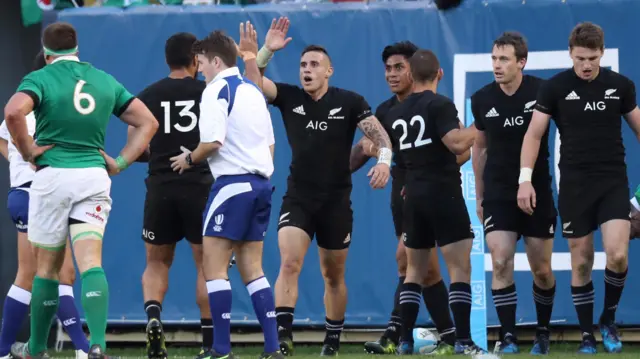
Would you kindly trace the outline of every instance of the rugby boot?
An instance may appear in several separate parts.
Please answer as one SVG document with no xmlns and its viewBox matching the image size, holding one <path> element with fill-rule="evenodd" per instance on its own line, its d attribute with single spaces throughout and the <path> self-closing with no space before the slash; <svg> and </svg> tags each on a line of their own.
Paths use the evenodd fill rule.
<svg viewBox="0 0 640 359">
<path fill-rule="evenodd" d="M 429 355 L 452 355 L 456 352 L 454 346 L 450 345 L 443 341 L 439 341 L 437 346 L 435 350 L 433 352 L 426 354 Z"/>
<path fill-rule="evenodd" d="M 597 354 L 596 343 L 595 337 L 592 334 L 584 333 L 583 338 L 580 344 L 578 349 L 578 353 L 585 354 Z"/>
<path fill-rule="evenodd" d="M 533 346 L 530 353 L 532 355 L 548 355 L 550 350 L 550 342 L 549 333 L 546 331 L 538 331 L 534 340 Z"/>
<path fill-rule="evenodd" d="M 283 338 L 279 338 L 280 352 L 285 356 L 292 356 L 294 351 L 294 347 L 292 338 L 281 337 Z"/>
<path fill-rule="evenodd" d="M 472 340 L 456 340 L 454 350 L 454 354 L 474 355 L 483 354 L 488 354 L 488 352 L 474 343 Z"/>
<path fill-rule="evenodd" d="M 501 342 L 497 342 L 495 348 L 494 353 L 501 354 L 516 354 L 520 352 L 517 342 L 516 338 L 508 333 Z"/>
<path fill-rule="evenodd" d="M 606 323 L 601 320 L 599 324 L 599 329 L 602 337 L 604 350 L 608 353 L 620 353 L 622 350 L 622 343 L 619 337 L 616 325 L 612 322 L 610 323 Z"/>
<path fill-rule="evenodd" d="M 92 345 L 87 354 L 88 359 L 120 359 L 117 357 L 107 356 L 103 351 L 103 350 L 99 344 L 96 344 Z"/>
<path fill-rule="evenodd" d="M 260 359 L 284 359 L 284 355 L 279 351 L 275 351 L 277 352 L 267 353 L 262 353 L 259 358 Z"/>
<path fill-rule="evenodd" d="M 33 354 L 29 353 L 28 343 L 15 342 L 11 347 L 10 353 L 12 358 L 17 359 L 49 359 L 50 357 L 46 351 L 37 354 Z"/>
<path fill-rule="evenodd" d="M 320 356 L 338 356 L 338 348 L 335 347 L 329 344 L 324 344 L 321 350 Z"/>
<path fill-rule="evenodd" d="M 200 355 L 196 356 L 196 359 L 236 359 L 237 357 L 231 352 L 227 354 L 221 354 L 217 353 L 212 349 L 206 349 L 203 354 L 202 352 Z"/>
<path fill-rule="evenodd" d="M 396 344 L 391 340 L 383 336 L 376 341 L 365 342 L 364 347 L 365 352 L 372 354 L 396 354 Z"/>
<path fill-rule="evenodd" d="M 400 342 L 396 350 L 396 354 L 399 355 L 412 355 L 414 352 L 414 343 L 408 342 Z"/>
<path fill-rule="evenodd" d="M 152 318 L 148 323 L 146 328 L 147 342 L 146 348 L 148 359 L 167 359 L 168 355 L 165 344 L 165 339 L 163 331 L 162 323 L 158 319 Z"/>
</svg>

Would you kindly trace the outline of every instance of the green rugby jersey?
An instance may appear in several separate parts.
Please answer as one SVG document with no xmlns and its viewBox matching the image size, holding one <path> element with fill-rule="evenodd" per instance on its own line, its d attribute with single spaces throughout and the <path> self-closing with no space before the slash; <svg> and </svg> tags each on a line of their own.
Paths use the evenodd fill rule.
<svg viewBox="0 0 640 359">
<path fill-rule="evenodd" d="M 80 62 L 76 56 L 65 56 L 58 59 L 38 71 L 32 72 L 24 77 L 17 90 L 29 95 L 35 103 L 36 131 L 34 137 L 39 145 L 56 145 L 35 160 L 38 165 L 62 168 L 76 168 L 105 167 L 105 161 L 99 151 L 104 149 L 106 129 L 111 115 L 120 116 L 135 97 L 110 75 L 86 62 Z"/>
</svg>

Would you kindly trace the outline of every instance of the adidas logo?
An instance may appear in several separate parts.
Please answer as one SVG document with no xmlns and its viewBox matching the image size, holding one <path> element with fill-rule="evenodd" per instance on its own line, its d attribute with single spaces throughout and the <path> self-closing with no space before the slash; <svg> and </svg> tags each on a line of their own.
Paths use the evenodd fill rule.
<svg viewBox="0 0 640 359">
<path fill-rule="evenodd" d="M 498 117 L 499 115 L 499 113 L 494 109 L 496 108 L 491 108 L 491 110 L 484 116 L 488 118 L 491 117 Z"/>
<path fill-rule="evenodd" d="M 568 100 L 578 100 L 581 98 L 574 92 L 576 91 L 571 91 L 566 97 L 565 99 Z"/>
<path fill-rule="evenodd" d="M 301 105 L 293 109 L 293 112 L 301 115 L 306 115 L 305 111 L 304 110 L 303 105 Z"/>
</svg>

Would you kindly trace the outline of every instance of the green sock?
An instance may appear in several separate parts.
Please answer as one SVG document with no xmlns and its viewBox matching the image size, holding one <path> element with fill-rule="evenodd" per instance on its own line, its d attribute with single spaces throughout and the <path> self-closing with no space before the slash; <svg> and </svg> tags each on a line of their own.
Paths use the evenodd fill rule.
<svg viewBox="0 0 640 359">
<path fill-rule="evenodd" d="M 96 344 L 100 345 L 104 352 L 106 349 L 106 339 L 105 337 L 107 325 L 108 306 L 109 298 L 109 290 L 107 280 L 103 269 L 99 267 L 95 267 L 88 270 L 81 275 L 82 281 L 82 303 L 88 328 L 90 333 L 90 345 L 92 346 Z"/>
<path fill-rule="evenodd" d="M 59 294 L 58 290 L 59 284 L 58 280 L 47 279 L 35 276 L 33 283 L 32 290 L 30 327 L 29 353 L 33 355 L 39 354 L 47 349 L 48 338 L 53 318 L 58 308 L 58 298 Z"/>
</svg>

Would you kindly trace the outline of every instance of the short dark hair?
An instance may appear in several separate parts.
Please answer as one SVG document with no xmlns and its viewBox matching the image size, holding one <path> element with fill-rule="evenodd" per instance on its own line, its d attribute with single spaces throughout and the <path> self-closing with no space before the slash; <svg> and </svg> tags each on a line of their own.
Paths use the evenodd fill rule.
<svg viewBox="0 0 640 359">
<path fill-rule="evenodd" d="M 41 69 L 45 67 L 46 65 L 44 50 L 40 50 L 39 52 L 34 59 L 32 66 L 32 71 L 36 71 Z"/>
<path fill-rule="evenodd" d="M 413 56 L 418 49 L 416 45 L 409 41 L 401 41 L 385 47 L 382 52 L 382 60 L 385 65 L 387 61 L 391 56 L 398 55 L 402 56 L 407 60 Z"/>
<path fill-rule="evenodd" d="M 582 47 L 594 50 L 604 50 L 604 32 L 600 26 L 590 22 L 583 22 L 574 27 L 569 37 L 569 45 L 570 49 L 577 47 Z"/>
<path fill-rule="evenodd" d="M 328 53 L 328 51 L 323 46 L 319 45 L 314 45 L 314 44 L 308 46 L 304 48 L 301 54 L 301 56 L 302 56 L 309 52 L 319 52 L 324 54 L 329 60 L 331 63 L 331 58 Z"/>
<path fill-rule="evenodd" d="M 416 51 L 409 60 L 412 76 L 415 82 L 422 83 L 426 83 L 435 80 L 440 69 L 439 61 L 435 53 L 430 50 L 421 49 Z"/>
<path fill-rule="evenodd" d="M 52 51 L 57 51 L 70 50 L 76 48 L 78 44 L 77 39 L 77 34 L 75 29 L 71 24 L 63 22 L 57 22 L 47 26 L 43 33 L 42 40 L 43 46 Z"/>
<path fill-rule="evenodd" d="M 496 47 L 513 46 L 515 54 L 516 60 L 527 59 L 528 57 L 528 47 L 527 42 L 523 35 L 517 32 L 509 31 L 503 33 L 493 42 L 493 46 Z"/>
<path fill-rule="evenodd" d="M 229 67 L 236 66 L 237 62 L 237 50 L 235 41 L 220 30 L 217 30 L 210 33 L 208 36 L 201 40 L 195 41 L 192 47 L 193 53 L 203 55 L 210 60 L 217 56 L 222 60 L 225 65 Z"/>
<path fill-rule="evenodd" d="M 195 55 L 193 51 L 193 45 L 197 40 L 196 36 L 190 33 L 181 32 L 175 34 L 168 38 L 165 44 L 165 56 L 166 62 L 170 69 L 175 69 L 186 68 L 193 64 Z"/>
</svg>

